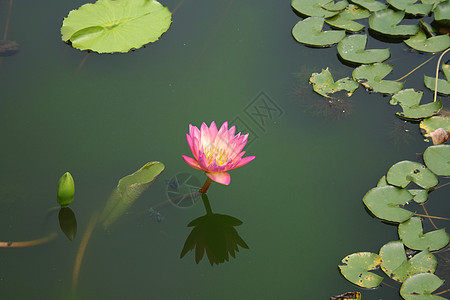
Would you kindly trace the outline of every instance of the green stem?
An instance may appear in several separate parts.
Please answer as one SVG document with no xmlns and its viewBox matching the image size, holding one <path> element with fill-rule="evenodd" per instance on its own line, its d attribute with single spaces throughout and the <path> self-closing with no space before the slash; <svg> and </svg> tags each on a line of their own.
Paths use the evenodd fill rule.
<svg viewBox="0 0 450 300">
<path fill-rule="evenodd" d="M 212 209 L 207 196 L 206 194 L 202 194 L 202 197 L 203 203 L 205 207 L 205 209 L 208 215 L 214 214 L 212 212 Z"/>
</svg>

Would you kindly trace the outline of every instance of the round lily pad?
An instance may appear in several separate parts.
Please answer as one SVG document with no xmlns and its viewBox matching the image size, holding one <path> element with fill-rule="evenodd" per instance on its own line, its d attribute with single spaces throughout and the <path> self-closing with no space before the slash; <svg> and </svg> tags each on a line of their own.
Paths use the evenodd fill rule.
<svg viewBox="0 0 450 300">
<path fill-rule="evenodd" d="M 422 223 L 419 217 L 413 217 L 408 220 L 398 225 L 398 232 L 399 236 L 402 241 L 408 248 L 416 250 L 423 250 L 428 249 L 431 251 L 435 251 L 444 248 L 450 241 L 450 236 L 446 233 L 445 229 L 441 229 L 429 232 L 425 234 L 423 232 Z"/>
<path fill-rule="evenodd" d="M 400 187 L 404 188 L 412 181 L 422 188 L 427 189 L 431 188 L 438 184 L 438 180 L 435 174 L 428 169 L 423 165 L 419 163 L 410 161 L 402 161 L 393 165 L 389 170 L 386 177 L 389 184 Z"/>
<path fill-rule="evenodd" d="M 363 30 L 365 26 L 352 20 L 368 18 L 370 14 L 368 10 L 364 9 L 352 4 L 351 4 L 342 11 L 337 15 L 326 19 L 325 22 L 331 26 L 350 31 L 355 32 Z"/>
<path fill-rule="evenodd" d="M 425 137 L 431 137 L 430 133 L 434 132 L 435 131 L 440 128 L 442 128 L 447 131 L 450 131 L 450 117 L 448 116 L 440 115 L 442 116 L 435 116 L 428 118 L 425 119 L 421 121 L 420 126 L 422 133 Z"/>
<path fill-rule="evenodd" d="M 359 87 L 358 83 L 352 79 L 348 77 L 340 79 L 335 82 L 331 73 L 328 68 L 319 73 L 313 73 L 310 79 L 310 83 L 313 84 L 314 91 L 325 97 L 331 98 L 331 94 L 344 90 L 348 91 L 350 95 Z"/>
<path fill-rule="evenodd" d="M 372 65 L 363 65 L 358 67 L 353 71 L 352 75 L 354 79 L 362 84 L 363 86 L 372 91 L 381 93 L 392 94 L 402 89 L 403 85 L 403 82 L 398 82 L 394 81 L 384 80 L 382 79 L 386 76 L 392 71 L 393 67 L 390 65 L 383 63 L 377 63 Z"/>
<path fill-rule="evenodd" d="M 438 145 L 434 146 L 431 146 L 426 149 L 423 155 L 424 162 L 431 171 L 436 174 L 440 176 L 450 176 L 450 145 Z"/>
<path fill-rule="evenodd" d="M 436 295 L 432 295 L 431 293 L 440 287 L 444 282 L 444 280 L 442 280 L 437 276 L 433 274 L 429 273 L 421 273 L 413 276 L 405 281 L 400 289 L 400 293 L 402 297 L 406 300 L 432 300 L 447 299 Z"/>
<path fill-rule="evenodd" d="M 331 1 L 329 0 L 292 0 L 291 5 L 294 9 L 302 15 L 307 16 L 314 16 L 327 18 L 335 15 L 338 14 L 338 11 L 330 11 L 322 7 Z"/>
<path fill-rule="evenodd" d="M 387 5 L 378 1 L 374 0 L 352 0 L 353 3 L 361 6 L 372 12 L 373 12 L 385 9 L 387 6 Z"/>
<path fill-rule="evenodd" d="M 447 34 L 435 36 L 428 38 L 423 30 L 419 30 L 417 34 L 404 41 L 408 46 L 416 50 L 424 52 L 433 53 L 440 52 L 445 50 L 450 47 L 450 38 Z"/>
<path fill-rule="evenodd" d="M 322 5 L 323 8 L 329 11 L 339 11 L 337 12 L 344 10 L 349 4 L 347 0 L 342 0 L 335 3 L 334 1 L 331 1 Z"/>
<path fill-rule="evenodd" d="M 337 49 L 340 55 L 344 60 L 356 63 L 367 64 L 378 62 L 382 62 L 390 57 L 390 52 L 388 48 L 384 49 L 373 49 L 365 50 L 366 45 L 367 41 L 367 35 L 363 34 L 356 34 L 343 38 L 339 43 Z"/>
<path fill-rule="evenodd" d="M 394 11 L 390 9 L 386 9 L 377 11 L 369 17 L 369 24 L 371 29 L 375 31 L 386 35 L 397 36 L 406 36 L 415 35 L 419 29 L 419 25 L 396 25 L 404 18 L 405 12 L 403 11 Z"/>
<path fill-rule="evenodd" d="M 363 201 L 367 208 L 377 217 L 384 220 L 401 223 L 411 218 L 414 213 L 400 207 L 414 198 L 407 190 L 391 186 L 383 186 L 374 188 L 368 191 L 364 197 Z"/>
<path fill-rule="evenodd" d="M 381 263 L 381 257 L 377 254 L 369 252 L 357 252 L 359 253 L 354 253 L 347 256 L 342 260 L 343 265 L 339 265 L 339 269 L 344 277 L 351 282 L 359 286 L 367 288 L 372 288 L 376 287 L 380 284 L 383 279 L 382 277 L 370 272 L 369 271 L 377 268 Z"/>
<path fill-rule="evenodd" d="M 416 15 L 427 15 L 431 10 L 433 5 L 429 4 L 417 3 L 416 4 L 417 0 L 387 0 L 388 3 L 398 10 L 402 10 L 406 12 L 407 14 Z"/>
<path fill-rule="evenodd" d="M 64 20 L 61 30 L 62 40 L 70 44 L 75 48 L 82 50 L 91 50 L 100 53 L 127 52 L 132 49 L 137 49 L 148 43 L 158 40 L 161 35 L 168 30 L 171 24 L 171 12 L 157 1 L 137 0 L 128 1 L 124 0 L 99 0 L 93 4 L 89 3 L 82 6 L 76 10 L 72 10 Z"/>
<path fill-rule="evenodd" d="M 345 37 L 345 30 L 340 30 L 322 31 L 323 26 L 324 22 L 324 18 L 320 17 L 309 17 L 302 21 L 300 21 L 293 27 L 292 32 L 293 36 L 298 42 L 314 46 L 330 46 L 337 43 Z"/>
<path fill-rule="evenodd" d="M 423 93 L 422 91 L 416 91 L 413 89 L 404 89 L 406 90 L 401 90 L 393 95 L 391 101 L 390 99 L 390 104 L 394 105 L 398 104 L 403 108 L 403 112 L 396 114 L 403 118 L 413 119 L 421 119 L 426 118 L 432 116 L 440 111 L 443 105 L 440 100 L 421 105 L 419 105 L 422 97 Z"/>
</svg>

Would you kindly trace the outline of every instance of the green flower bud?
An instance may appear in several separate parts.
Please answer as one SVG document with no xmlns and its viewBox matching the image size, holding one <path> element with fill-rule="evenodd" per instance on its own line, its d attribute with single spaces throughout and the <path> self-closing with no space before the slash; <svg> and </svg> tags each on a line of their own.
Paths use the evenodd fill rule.
<svg viewBox="0 0 450 300">
<path fill-rule="evenodd" d="M 73 201 L 75 189 L 74 185 L 74 181 L 73 178 L 69 172 L 66 172 L 60 179 L 58 184 L 57 199 L 58 203 L 63 207 L 68 205 L 72 203 Z"/>
</svg>

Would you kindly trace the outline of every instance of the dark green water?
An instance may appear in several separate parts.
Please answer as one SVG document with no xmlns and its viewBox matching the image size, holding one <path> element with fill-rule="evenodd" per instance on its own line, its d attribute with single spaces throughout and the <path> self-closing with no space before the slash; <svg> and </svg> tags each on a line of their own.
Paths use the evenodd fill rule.
<svg viewBox="0 0 450 300">
<path fill-rule="evenodd" d="M 101 209 L 120 178 L 133 172 L 149 161 L 161 161 L 167 166 L 161 176 L 109 230 L 95 229 L 86 248 L 74 299 L 324 299 L 348 291 L 362 291 L 342 278 L 337 267 L 342 257 L 357 251 L 376 251 L 387 242 L 398 239 L 395 227 L 381 223 L 366 213 L 361 198 L 393 164 L 404 159 L 414 160 L 429 144 L 424 142 L 417 126 L 411 125 L 408 134 L 398 134 L 400 121 L 393 114 L 399 109 L 388 104 L 389 98 L 376 94 L 369 94 L 360 87 L 352 97 L 346 116 L 321 115 L 313 104 L 321 99 L 306 82 L 311 74 L 329 66 L 339 77 L 350 76 L 352 69 L 341 64 L 336 57 L 336 49 L 311 49 L 297 43 L 291 36 L 291 28 L 300 20 L 291 9 L 289 1 L 185 1 L 174 13 L 172 26 L 156 43 L 128 54 L 102 55 L 91 53 L 82 68 L 76 71 L 87 53 L 71 48 L 61 41 L 59 31 L 64 17 L 85 1 L 59 1 L 50 5 L 35 1 L 14 1 L 7 38 L 19 42 L 20 53 L 2 60 L 0 67 L 0 158 L 0 241 L 27 241 L 57 232 L 57 239 L 44 245 L 28 248 L 0 249 L 0 292 L 2 299 L 70 299 L 73 268 L 81 240 L 93 214 Z M 205 213 L 200 201 L 188 210 L 166 205 L 157 210 L 165 219 L 159 222 L 145 213 L 149 208 L 167 200 L 166 180 L 181 173 L 191 174 L 203 183 L 207 176 L 192 169 L 182 160 L 181 154 L 191 155 L 185 136 L 189 126 L 214 121 L 219 124 L 227 120 L 235 122 L 241 131 L 250 131 L 252 142 L 245 150 L 257 158 L 245 167 L 231 172 L 231 185 L 226 187 L 213 184 L 208 193 L 213 212 L 234 216 L 244 222 L 237 229 L 250 248 L 241 250 L 230 262 L 211 267 L 206 257 L 197 265 L 192 251 L 180 260 L 180 252 L 190 231 L 186 224 Z M 56 188 L 59 176 L 70 170 L 76 185 L 75 202 L 70 206 L 77 216 L 78 230 L 76 239 L 70 242 L 60 230 L 56 214 L 47 214 L 56 204 Z M 388 62 L 397 66 L 390 79 L 401 77 L 429 56 L 406 52 L 405 44 L 391 44 L 392 57 Z M 439 215 L 448 210 L 448 189 L 434 193 L 429 213 Z M 363 290 L 364 299 L 398 299 L 398 292 L 387 286 L 374 291 Z M 262 108 L 263 120 L 252 113 L 261 100 L 276 108 L 272 116 Z M 0 34 L 4 29 L 9 1 L 0 0 Z M 421 74 L 408 80 L 405 87 L 423 87 Z M 169 0 L 161 3 L 173 11 L 179 0 Z M 384 43 L 371 39 L 369 48 L 383 47 Z M 434 65 L 427 65 L 422 71 L 431 76 Z"/>
</svg>

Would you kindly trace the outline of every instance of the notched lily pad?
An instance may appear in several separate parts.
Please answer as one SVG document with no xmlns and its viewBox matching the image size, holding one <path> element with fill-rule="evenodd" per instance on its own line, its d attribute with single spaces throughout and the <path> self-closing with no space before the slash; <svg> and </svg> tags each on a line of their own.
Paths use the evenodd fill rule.
<svg viewBox="0 0 450 300">
<path fill-rule="evenodd" d="M 322 5 L 323 8 L 329 11 L 339 11 L 337 12 L 344 10 L 349 4 L 347 0 L 343 0 L 335 3 L 334 1 L 331 1 Z"/>
<path fill-rule="evenodd" d="M 403 85 L 403 82 L 398 82 L 394 81 L 384 80 L 382 79 L 386 76 L 392 71 L 393 67 L 390 65 L 383 63 L 378 63 L 371 65 L 364 65 L 360 66 L 353 71 L 353 79 L 361 83 L 363 86 L 372 91 L 381 93 L 392 94 L 402 89 Z"/>
<path fill-rule="evenodd" d="M 429 189 L 437 185 L 438 181 L 437 176 L 423 165 L 419 163 L 405 160 L 397 163 L 392 166 L 389 170 L 386 177 L 388 183 L 392 185 L 404 188 L 412 181 L 424 189 Z"/>
<path fill-rule="evenodd" d="M 345 90 L 349 92 L 346 96 L 350 97 L 354 91 L 358 88 L 359 84 L 352 79 L 348 77 L 342 78 L 335 82 L 331 73 L 328 68 L 319 73 L 313 73 L 309 81 L 313 86 L 314 91 L 323 96 L 328 98 L 332 98 L 332 94 L 340 91 Z"/>
<path fill-rule="evenodd" d="M 402 10 L 406 12 L 407 14 L 416 15 L 427 15 L 431 10 L 433 5 L 429 4 L 417 3 L 416 4 L 417 0 L 387 0 L 388 3 L 398 10 Z"/>
<path fill-rule="evenodd" d="M 345 30 L 340 30 L 322 31 L 323 26 L 324 22 L 324 18 L 320 17 L 310 17 L 306 19 L 298 22 L 292 29 L 292 33 L 294 37 L 298 42 L 303 43 L 308 45 L 325 47 L 330 46 L 337 43 L 345 37 Z"/>
<path fill-rule="evenodd" d="M 367 42 L 367 35 L 363 34 L 357 34 L 355 35 L 351 35 L 344 38 L 340 41 L 337 48 L 340 56 L 345 60 L 356 63 L 365 64 L 369 64 L 377 62 L 382 62 L 390 57 L 390 52 L 388 48 L 384 49 L 373 49 L 365 50 Z"/>
<path fill-rule="evenodd" d="M 381 257 L 377 254 L 369 252 L 357 252 L 359 253 L 354 253 L 347 256 L 342 260 L 343 265 L 339 265 L 339 269 L 344 277 L 351 282 L 359 286 L 367 288 L 375 288 L 380 284 L 383 279 L 382 277 L 368 271 L 378 268 L 381 263 Z"/>
<path fill-rule="evenodd" d="M 440 52 L 445 50 L 450 47 L 450 37 L 447 35 L 440 35 L 427 38 L 426 34 L 423 30 L 419 30 L 417 34 L 404 41 L 408 46 L 416 50 L 424 52 L 433 53 Z"/>
<path fill-rule="evenodd" d="M 411 190 L 407 190 L 414 196 L 413 201 L 415 201 L 417 203 L 421 204 L 425 203 L 428 199 L 428 190 L 414 189 L 409 189 Z"/>
<path fill-rule="evenodd" d="M 385 9 L 387 6 L 387 5 L 378 1 L 372 0 L 353 0 L 351 1 L 355 4 L 361 5 L 360 6 L 365 8 L 370 11 L 373 12 Z"/>
<path fill-rule="evenodd" d="M 431 171 L 436 174 L 440 176 L 450 176 L 450 145 L 438 145 L 434 146 L 431 146 L 426 149 L 423 155 L 424 162 Z"/>
<path fill-rule="evenodd" d="M 350 31 L 355 32 L 363 30 L 365 26 L 361 24 L 354 21 L 353 20 L 368 18 L 370 14 L 368 10 L 364 9 L 352 4 L 351 4 L 344 9 L 346 10 L 341 11 L 338 15 L 325 19 L 325 22 L 331 26 Z"/>
<path fill-rule="evenodd" d="M 98 0 L 98 2 L 85 4 L 76 10 L 72 10 L 64 20 L 61 29 L 62 40 L 70 44 L 75 48 L 82 50 L 91 50 L 100 53 L 128 52 L 132 49 L 137 49 L 148 43 L 157 41 L 162 34 L 167 31 L 171 24 L 171 12 L 157 1 L 139 0 L 128 1 L 124 0 Z"/>
<path fill-rule="evenodd" d="M 443 248 L 450 242 L 450 238 L 445 229 L 441 229 L 429 232 L 425 234 L 423 232 L 422 223 L 419 217 L 412 217 L 407 221 L 399 224 L 398 229 L 398 234 L 404 245 L 411 249 L 418 250 L 423 250 L 428 249 L 431 251 L 435 251 Z"/>
<path fill-rule="evenodd" d="M 443 105 L 440 99 L 435 102 L 431 102 L 423 105 L 419 105 L 421 99 L 423 95 L 423 91 L 416 91 L 413 89 L 406 89 L 398 92 L 393 95 L 390 101 L 390 105 L 395 105 L 399 104 L 404 111 L 400 113 L 396 113 L 398 116 L 410 119 L 421 119 L 426 118 L 432 116 L 440 111 Z"/>
<path fill-rule="evenodd" d="M 447 299 L 433 294 L 430 294 L 441 286 L 445 282 L 434 274 L 426 273 L 421 273 L 413 276 L 405 281 L 402 286 L 400 290 L 400 295 L 406 300 L 425 300 L 427 299 L 432 300 Z"/>
<path fill-rule="evenodd" d="M 294 9 L 302 15 L 307 16 L 314 16 L 327 18 L 335 15 L 338 14 L 338 11 L 330 11 L 322 7 L 332 1 L 328 0 L 292 0 L 291 5 Z"/>
<path fill-rule="evenodd" d="M 376 187 L 368 191 L 364 197 L 363 201 L 367 208 L 377 217 L 384 220 L 401 223 L 411 218 L 415 213 L 402 208 L 407 202 L 412 200 L 413 196 L 407 190 L 391 186 L 382 186 L 380 187 Z"/>
<path fill-rule="evenodd" d="M 386 9 L 375 12 L 369 18 L 369 24 L 371 29 L 375 31 L 386 35 L 397 36 L 406 36 L 415 35 L 419 29 L 419 25 L 396 25 L 404 18 L 405 12 L 403 11 L 394 11 L 390 9 Z"/>
</svg>

